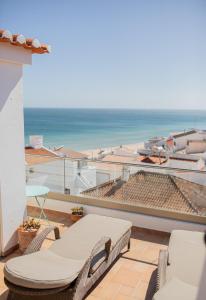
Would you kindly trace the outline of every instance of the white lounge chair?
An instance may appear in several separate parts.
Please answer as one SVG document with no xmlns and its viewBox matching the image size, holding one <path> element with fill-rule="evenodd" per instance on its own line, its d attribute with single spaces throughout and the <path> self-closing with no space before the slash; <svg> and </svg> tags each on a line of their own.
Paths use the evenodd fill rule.
<svg viewBox="0 0 206 300">
<path fill-rule="evenodd" d="M 4 270 L 5 282 L 9 288 L 9 294 L 8 299 L 22 300 L 26 299 L 33 300 L 48 299 L 50 300 L 69 299 L 79 300 L 83 298 L 95 283 L 105 272 L 120 253 L 122 249 L 126 246 L 130 247 L 131 222 L 114 218 L 90 214 L 86 216 L 72 226 L 63 234 L 62 238 L 55 241 L 49 249 L 39 250 L 44 239 L 51 229 L 46 229 L 36 237 L 30 245 L 25 255 L 9 260 L 6 264 Z"/>
</svg>

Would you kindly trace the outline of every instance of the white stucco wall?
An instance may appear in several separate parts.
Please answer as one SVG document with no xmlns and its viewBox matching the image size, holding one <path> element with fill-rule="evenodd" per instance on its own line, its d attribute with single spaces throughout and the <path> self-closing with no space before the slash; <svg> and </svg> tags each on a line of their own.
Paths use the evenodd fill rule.
<svg viewBox="0 0 206 300">
<path fill-rule="evenodd" d="M 188 135 L 175 138 L 174 137 L 175 147 L 175 151 L 181 150 L 186 148 L 187 142 L 187 141 L 192 139 L 195 140 L 201 140 L 203 136 L 203 135 L 198 132 L 190 134 L 188 134 Z"/>
<path fill-rule="evenodd" d="M 187 154 L 204 153 L 206 150 L 206 140 L 192 140 L 194 141 L 189 141 L 188 145 L 186 147 L 186 152 Z"/>
<path fill-rule="evenodd" d="M 25 190 L 25 173 L 24 142 L 23 102 L 22 84 L 23 68 L 23 63 L 31 63 L 31 53 L 22 48 L 0 43 L 0 187 L 1 225 L 1 241 L 0 246 L 1 253 L 6 251 L 12 247 L 17 243 L 17 239 L 16 228 L 22 223 L 25 212 L 26 205 Z"/>
</svg>

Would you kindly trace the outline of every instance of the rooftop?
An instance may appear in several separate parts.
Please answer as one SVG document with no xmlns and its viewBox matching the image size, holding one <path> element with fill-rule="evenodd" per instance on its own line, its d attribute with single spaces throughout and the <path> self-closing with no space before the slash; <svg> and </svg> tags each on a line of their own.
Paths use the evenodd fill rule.
<svg viewBox="0 0 206 300">
<path fill-rule="evenodd" d="M 193 129 L 191 130 L 181 132 L 175 133 L 172 134 L 173 138 L 178 138 L 189 135 L 197 133 L 197 130 Z"/>
<path fill-rule="evenodd" d="M 75 151 L 69 148 L 63 147 L 58 148 L 53 150 L 58 156 L 61 156 L 73 159 L 84 159 L 88 157 L 89 156 L 85 154 L 77 151 Z"/>
<path fill-rule="evenodd" d="M 206 187 L 175 176 L 154 172 L 138 171 L 137 173 L 130 175 L 128 181 L 124 181 L 120 176 L 118 179 L 109 181 L 93 188 L 88 189 L 82 193 L 87 196 L 91 196 L 101 198 L 110 198 L 113 200 L 119 200 L 125 203 L 130 203 L 147 207 L 152 207 L 198 215 L 204 215 L 206 210 L 204 203 L 206 199 Z"/>
<path fill-rule="evenodd" d="M 157 264 L 158 260 L 159 250 L 167 247 L 169 239 L 169 234 L 161 232 L 133 227 L 132 231 L 131 248 L 129 252 L 125 252 L 123 251 L 120 257 L 112 266 L 100 281 L 94 287 L 86 298 L 88 300 L 150 300 L 155 291 L 155 285 Z M 62 232 L 68 228 L 71 224 L 69 214 L 46 210 L 46 212 L 52 223 L 57 224 Z M 3 268 L 4 264 L 9 258 L 20 255 L 19 251 L 17 249 L 14 253 L 0 261 L 0 292 L 1 294 L 0 299 L 2 300 L 6 299 L 7 291 L 3 281 Z M 54 240 L 52 233 L 43 244 L 43 248 L 47 248 Z M 32 207 L 28 207 L 29 216 L 35 216 L 39 213 L 38 209 Z"/>
<path fill-rule="evenodd" d="M 65 158 L 78 159 L 85 159 L 88 157 L 87 155 L 73 150 L 68 148 L 63 147 L 56 149 L 52 150 L 45 147 L 38 148 L 34 148 L 30 146 L 26 146 L 25 149 L 26 161 L 28 165 L 32 165 L 44 163 L 49 162 L 55 159 L 65 157 Z"/>
<path fill-rule="evenodd" d="M 46 163 L 55 160 L 58 156 L 54 153 L 48 149 L 47 149 L 43 147 L 37 149 L 32 147 L 25 147 L 25 159 L 28 166 L 37 164 Z"/>
<path fill-rule="evenodd" d="M 123 155 L 125 156 L 121 155 L 117 155 L 109 154 L 111 155 L 107 155 L 101 160 L 105 162 L 110 162 L 125 163 L 135 163 L 135 157 L 129 156 L 130 157 Z"/>
<path fill-rule="evenodd" d="M 22 47 L 28 50 L 32 51 L 32 53 L 42 54 L 51 52 L 51 46 L 44 44 L 40 43 L 40 42 L 38 39 L 34 38 L 27 38 L 23 35 L 19 33 L 15 34 L 12 34 L 9 30 L 1 29 L 0 30 L 0 42 L 8 43 L 14 46 Z"/>
<path fill-rule="evenodd" d="M 154 164 L 158 164 L 160 165 L 166 162 L 167 160 L 166 158 L 158 156 L 141 156 L 141 155 L 136 159 L 139 161 L 146 163 Z"/>
</svg>

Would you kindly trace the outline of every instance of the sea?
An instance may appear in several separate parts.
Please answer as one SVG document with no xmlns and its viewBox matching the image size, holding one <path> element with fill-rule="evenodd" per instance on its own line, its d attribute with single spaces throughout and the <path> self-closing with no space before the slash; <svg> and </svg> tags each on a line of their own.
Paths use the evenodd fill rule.
<svg viewBox="0 0 206 300">
<path fill-rule="evenodd" d="M 167 136 L 172 132 L 181 131 L 194 128 L 201 129 L 206 129 L 206 111 L 194 110 L 157 110 L 123 109 L 96 109 L 44 108 L 24 108 L 25 135 L 25 143 L 28 144 L 30 135 L 43 135 L 44 145 L 50 147 L 63 145 L 76 150 L 84 150 L 116 146 L 121 145 L 137 143 L 145 141 L 149 138 L 156 136 Z"/>
</svg>

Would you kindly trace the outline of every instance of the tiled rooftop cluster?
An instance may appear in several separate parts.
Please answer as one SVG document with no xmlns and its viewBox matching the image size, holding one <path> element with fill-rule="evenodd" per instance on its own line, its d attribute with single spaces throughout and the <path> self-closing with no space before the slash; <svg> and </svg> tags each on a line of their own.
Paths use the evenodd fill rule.
<svg viewBox="0 0 206 300">
<path fill-rule="evenodd" d="M 143 171 L 138 171 L 137 173 L 130 175 L 128 181 L 125 181 L 121 178 L 107 182 L 103 184 L 85 191 L 82 194 L 100 198 L 108 198 L 119 201 L 152 208 L 158 208 L 180 212 L 201 215 L 205 215 L 206 191 L 206 187 L 183 179 L 175 176 Z"/>
<path fill-rule="evenodd" d="M 39 53 L 37 54 L 49 53 L 51 52 L 51 48 L 50 46 L 45 44 L 41 44 L 39 40 L 35 38 L 27 38 L 23 36 L 25 35 L 19 34 L 13 34 L 8 30 L 0 29 L 0 42 L 5 42 L 15 46 L 19 46 L 32 51 L 32 53 Z"/>
</svg>

